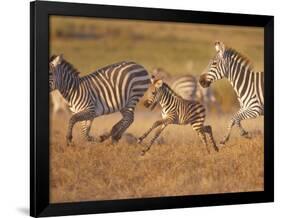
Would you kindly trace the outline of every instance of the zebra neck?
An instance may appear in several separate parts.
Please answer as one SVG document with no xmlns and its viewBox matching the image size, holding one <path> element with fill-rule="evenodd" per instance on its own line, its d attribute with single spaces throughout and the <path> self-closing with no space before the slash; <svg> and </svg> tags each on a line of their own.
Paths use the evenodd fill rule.
<svg viewBox="0 0 281 218">
<path fill-rule="evenodd" d="M 67 101 L 69 103 L 71 103 L 71 99 L 76 95 L 79 90 L 79 86 L 80 82 L 79 83 L 79 78 L 80 77 L 76 76 L 71 78 L 66 82 L 62 82 L 61 84 L 62 84 L 58 89 L 62 95 Z"/>
<path fill-rule="evenodd" d="M 159 102 L 161 107 L 164 109 L 166 108 L 170 108 L 170 107 L 178 97 L 176 93 L 171 89 L 167 86 L 162 92 L 162 94 Z"/>
<path fill-rule="evenodd" d="M 231 84 L 238 98 L 241 99 L 241 98 L 243 94 L 242 92 L 244 91 L 245 93 L 245 86 L 251 84 L 252 77 L 253 75 L 253 71 L 250 69 L 246 67 L 241 67 L 240 71 L 236 70 L 238 69 L 230 71 L 228 75 L 227 74 L 227 78 Z"/>
</svg>

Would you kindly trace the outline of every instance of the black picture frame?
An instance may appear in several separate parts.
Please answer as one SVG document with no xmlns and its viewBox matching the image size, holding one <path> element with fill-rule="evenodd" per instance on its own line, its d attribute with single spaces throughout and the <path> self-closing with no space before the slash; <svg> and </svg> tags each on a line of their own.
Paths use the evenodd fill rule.
<svg viewBox="0 0 281 218">
<path fill-rule="evenodd" d="M 270 16 L 237 14 L 193 11 L 116 6 L 70 3 L 36 1 L 30 3 L 30 110 L 30 215 L 35 217 L 42 216 L 51 216 L 98 213 L 162 209 L 207 206 L 268 202 L 274 202 L 274 126 L 273 121 L 274 111 L 274 99 L 273 95 L 274 75 L 274 17 Z M 170 197 L 161 197 L 137 199 L 115 200 L 49 204 L 49 99 L 48 73 L 49 59 L 49 15 L 78 16 L 87 17 L 110 18 L 178 22 L 248 26 L 264 27 L 264 53 L 265 87 L 264 142 L 264 191 L 216 194 Z"/>
</svg>

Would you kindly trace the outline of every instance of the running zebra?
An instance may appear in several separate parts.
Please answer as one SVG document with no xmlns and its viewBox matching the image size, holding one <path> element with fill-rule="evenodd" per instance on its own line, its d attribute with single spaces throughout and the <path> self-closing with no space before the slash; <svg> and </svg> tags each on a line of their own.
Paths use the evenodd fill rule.
<svg viewBox="0 0 281 218">
<path fill-rule="evenodd" d="M 240 104 L 240 108 L 238 112 L 233 116 L 229 124 L 226 134 L 220 144 L 225 144 L 229 139 L 231 132 L 232 127 L 235 125 L 239 128 L 241 136 L 245 137 L 250 138 L 249 134 L 244 129 L 241 125 L 241 121 L 245 119 L 254 118 L 264 114 L 264 72 L 255 72 L 252 67 L 249 61 L 234 49 L 226 47 L 223 42 L 215 42 L 215 48 L 217 53 L 213 59 L 209 63 L 207 71 L 202 74 L 199 81 L 203 87 L 209 87 L 214 81 L 219 80 L 223 78 L 227 78 L 231 84 L 237 95 Z"/>
<path fill-rule="evenodd" d="M 76 69 L 60 55 L 58 56 L 55 55 L 51 57 L 49 64 L 49 86 L 50 92 L 58 88 L 59 91 L 69 104 L 73 113 L 72 117 L 70 118 L 66 137 L 68 145 L 72 143 L 72 129 L 77 122 L 83 121 L 83 129 L 82 131 L 88 141 L 95 141 L 93 137 L 89 135 L 90 129 L 93 119 L 99 116 L 120 111 L 123 118 L 116 124 L 112 127 L 112 131 L 99 137 L 101 142 L 111 137 L 113 143 L 118 142 L 124 132 L 132 123 L 134 119 L 134 109 L 140 98 L 144 95 L 150 84 L 150 79 L 147 71 L 142 66 L 130 61 L 125 61 L 107 66 L 96 71 L 88 75 L 81 77 Z"/>
<path fill-rule="evenodd" d="M 155 122 L 150 129 L 146 132 L 138 139 L 138 143 L 142 143 L 143 139 L 147 137 L 153 129 L 159 127 L 156 132 L 154 136 L 148 145 L 143 151 L 143 155 L 149 150 L 151 146 L 154 142 L 160 135 L 163 130 L 170 124 L 184 125 L 191 124 L 192 128 L 196 131 L 200 138 L 203 142 L 207 149 L 208 153 L 210 152 L 208 146 L 206 136 L 207 136 L 215 150 L 218 151 L 217 147 L 212 134 L 212 130 L 211 126 L 204 126 L 205 116 L 206 118 L 205 109 L 203 105 L 196 101 L 185 100 L 177 94 L 165 83 L 161 80 L 155 80 L 152 76 L 152 80 L 153 88 L 152 94 L 145 102 L 145 106 L 150 107 L 152 111 L 159 102 L 162 109 L 162 119 Z"/>
</svg>

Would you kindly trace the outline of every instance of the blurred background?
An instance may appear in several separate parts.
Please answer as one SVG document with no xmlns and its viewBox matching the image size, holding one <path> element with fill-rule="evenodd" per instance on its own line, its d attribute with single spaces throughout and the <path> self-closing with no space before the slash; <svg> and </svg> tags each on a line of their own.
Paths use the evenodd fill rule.
<svg viewBox="0 0 281 218">
<path fill-rule="evenodd" d="M 214 25 L 209 25 L 174 23 L 147 21 L 140 21 L 124 20 L 51 16 L 50 19 L 50 55 L 57 54 L 61 54 L 81 72 L 81 75 L 85 75 L 107 65 L 124 60 L 132 60 L 142 65 L 151 73 L 154 69 L 160 67 L 173 76 L 177 76 L 189 74 L 197 76 L 205 69 L 208 64 L 210 59 L 215 55 L 214 44 L 216 40 L 222 41 L 227 45 L 236 49 L 251 60 L 255 70 L 259 71 L 263 71 L 264 61 L 263 53 L 264 45 L 264 35 L 263 28 Z M 227 81 L 221 81 L 213 84 L 214 93 L 224 112 L 229 112 L 233 110 L 237 110 L 238 104 L 235 94 Z"/>
</svg>

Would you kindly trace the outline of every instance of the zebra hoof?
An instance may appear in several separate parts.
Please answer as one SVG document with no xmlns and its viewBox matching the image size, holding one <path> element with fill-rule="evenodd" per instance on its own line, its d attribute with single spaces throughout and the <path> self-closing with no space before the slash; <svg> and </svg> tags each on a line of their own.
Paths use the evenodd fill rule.
<svg viewBox="0 0 281 218">
<path fill-rule="evenodd" d="M 146 152 L 145 150 L 142 150 L 140 155 L 143 156 L 147 153 Z"/>
<path fill-rule="evenodd" d="M 102 136 L 99 136 L 99 140 L 97 140 L 101 143 L 105 141 L 108 137 L 104 135 L 100 135 Z"/>
<path fill-rule="evenodd" d="M 247 139 L 252 139 L 251 135 L 247 132 L 244 133 L 240 135 Z"/>
<path fill-rule="evenodd" d="M 66 138 L 66 142 L 67 146 L 72 146 L 73 144 L 72 140 L 72 136 L 70 135 L 69 134 Z"/>
</svg>

